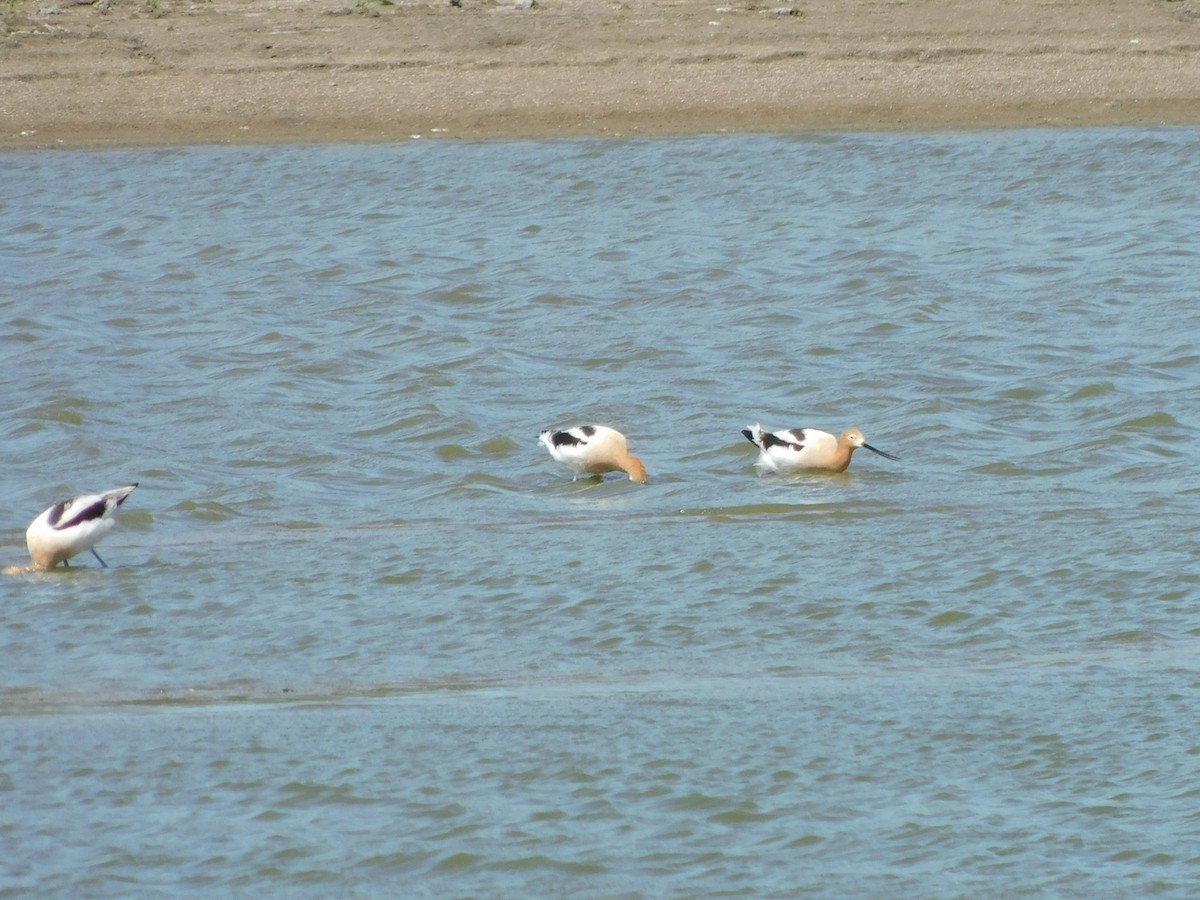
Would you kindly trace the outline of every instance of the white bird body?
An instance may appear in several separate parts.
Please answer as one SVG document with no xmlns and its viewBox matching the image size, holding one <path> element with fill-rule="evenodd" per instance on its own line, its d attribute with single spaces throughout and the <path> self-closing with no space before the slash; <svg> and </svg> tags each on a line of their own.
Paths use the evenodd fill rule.
<svg viewBox="0 0 1200 900">
<path fill-rule="evenodd" d="M 40 514 L 31 524 L 26 533 L 27 545 L 34 569 L 50 569 L 82 552 L 91 550 L 103 567 L 107 565 L 94 550 L 94 546 L 116 526 L 115 514 L 118 508 L 136 487 L 137 483 L 100 493 L 82 495 L 56 503 Z"/>
<path fill-rule="evenodd" d="M 756 423 L 741 433 L 761 451 L 756 464 L 763 470 L 785 474 L 809 470 L 841 472 L 848 468 L 854 450 L 862 447 L 894 461 L 898 458 L 867 443 L 861 429 L 847 428 L 839 437 L 813 428 L 798 428 L 769 433 Z"/>
<path fill-rule="evenodd" d="M 563 430 L 545 430 L 539 436 L 539 441 L 546 446 L 552 458 L 569 468 L 578 475 L 599 475 L 613 471 L 625 471 L 633 482 L 645 483 L 647 477 L 645 467 L 641 460 L 629 452 L 626 438 L 621 432 L 606 426 L 583 425 Z"/>
</svg>

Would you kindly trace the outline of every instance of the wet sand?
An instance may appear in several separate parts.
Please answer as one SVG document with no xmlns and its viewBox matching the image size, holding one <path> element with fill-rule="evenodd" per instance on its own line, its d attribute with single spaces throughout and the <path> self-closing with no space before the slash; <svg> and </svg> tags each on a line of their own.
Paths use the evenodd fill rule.
<svg viewBox="0 0 1200 900">
<path fill-rule="evenodd" d="M 921 129 L 1200 123 L 1200 0 L 998 0 L 818 0 L 721 3 L 714 0 L 516 0 L 214 0 L 205 3 L 174 0 L 0 0 L 0 148 L 386 140 L 415 136 L 452 138 L 836 129 Z"/>
</svg>

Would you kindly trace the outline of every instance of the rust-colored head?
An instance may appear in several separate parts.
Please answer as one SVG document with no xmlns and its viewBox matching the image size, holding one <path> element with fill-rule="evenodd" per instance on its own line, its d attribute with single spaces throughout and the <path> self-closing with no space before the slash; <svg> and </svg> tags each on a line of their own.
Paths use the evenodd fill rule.
<svg viewBox="0 0 1200 900">
<path fill-rule="evenodd" d="M 866 442 L 865 436 L 859 428 L 848 428 L 842 434 L 839 440 L 839 444 L 847 445 L 849 449 L 846 458 L 847 466 L 849 462 L 849 457 L 856 448 L 862 447 L 891 460 L 898 460 L 898 457 L 877 448 Z"/>
<path fill-rule="evenodd" d="M 647 480 L 647 474 L 645 466 L 639 458 L 632 454 L 626 453 L 620 468 L 628 474 L 631 481 L 644 484 Z"/>
</svg>

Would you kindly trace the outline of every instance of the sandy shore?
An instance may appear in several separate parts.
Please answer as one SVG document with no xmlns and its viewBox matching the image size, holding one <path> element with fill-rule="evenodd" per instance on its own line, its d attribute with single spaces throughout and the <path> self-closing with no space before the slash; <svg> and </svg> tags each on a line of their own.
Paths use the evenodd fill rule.
<svg viewBox="0 0 1200 900">
<path fill-rule="evenodd" d="M 392 139 L 414 136 L 462 137 L 849 129 L 900 129 L 1200 123 L 1200 0 L 764 0 L 533 0 L 256 0 L 96 0 L 0 0 L 0 148 Z"/>
</svg>

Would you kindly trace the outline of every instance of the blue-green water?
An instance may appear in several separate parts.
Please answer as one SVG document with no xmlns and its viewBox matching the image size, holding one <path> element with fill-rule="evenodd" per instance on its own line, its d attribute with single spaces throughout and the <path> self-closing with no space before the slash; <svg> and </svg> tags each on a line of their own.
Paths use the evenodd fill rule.
<svg viewBox="0 0 1200 900">
<path fill-rule="evenodd" d="M 1194 448 L 1200 411 L 1200 131 L 1171 129 L 470 143 L 4 154 L 0 203 L 0 402 L 3 406 L 0 565 L 23 565 L 25 526 L 56 498 L 139 480 L 116 532 L 69 571 L 0 577 L 0 893 L 161 897 L 186 892 L 331 896 L 1192 896 L 1200 873 L 1200 744 L 1193 727 L 1200 675 Z M 757 421 L 768 427 L 860 428 L 899 463 L 861 452 L 843 476 L 760 477 L 740 428 Z M 574 481 L 535 442 L 540 429 L 592 421 L 621 427 L 650 471 L 650 483 Z"/>
</svg>

